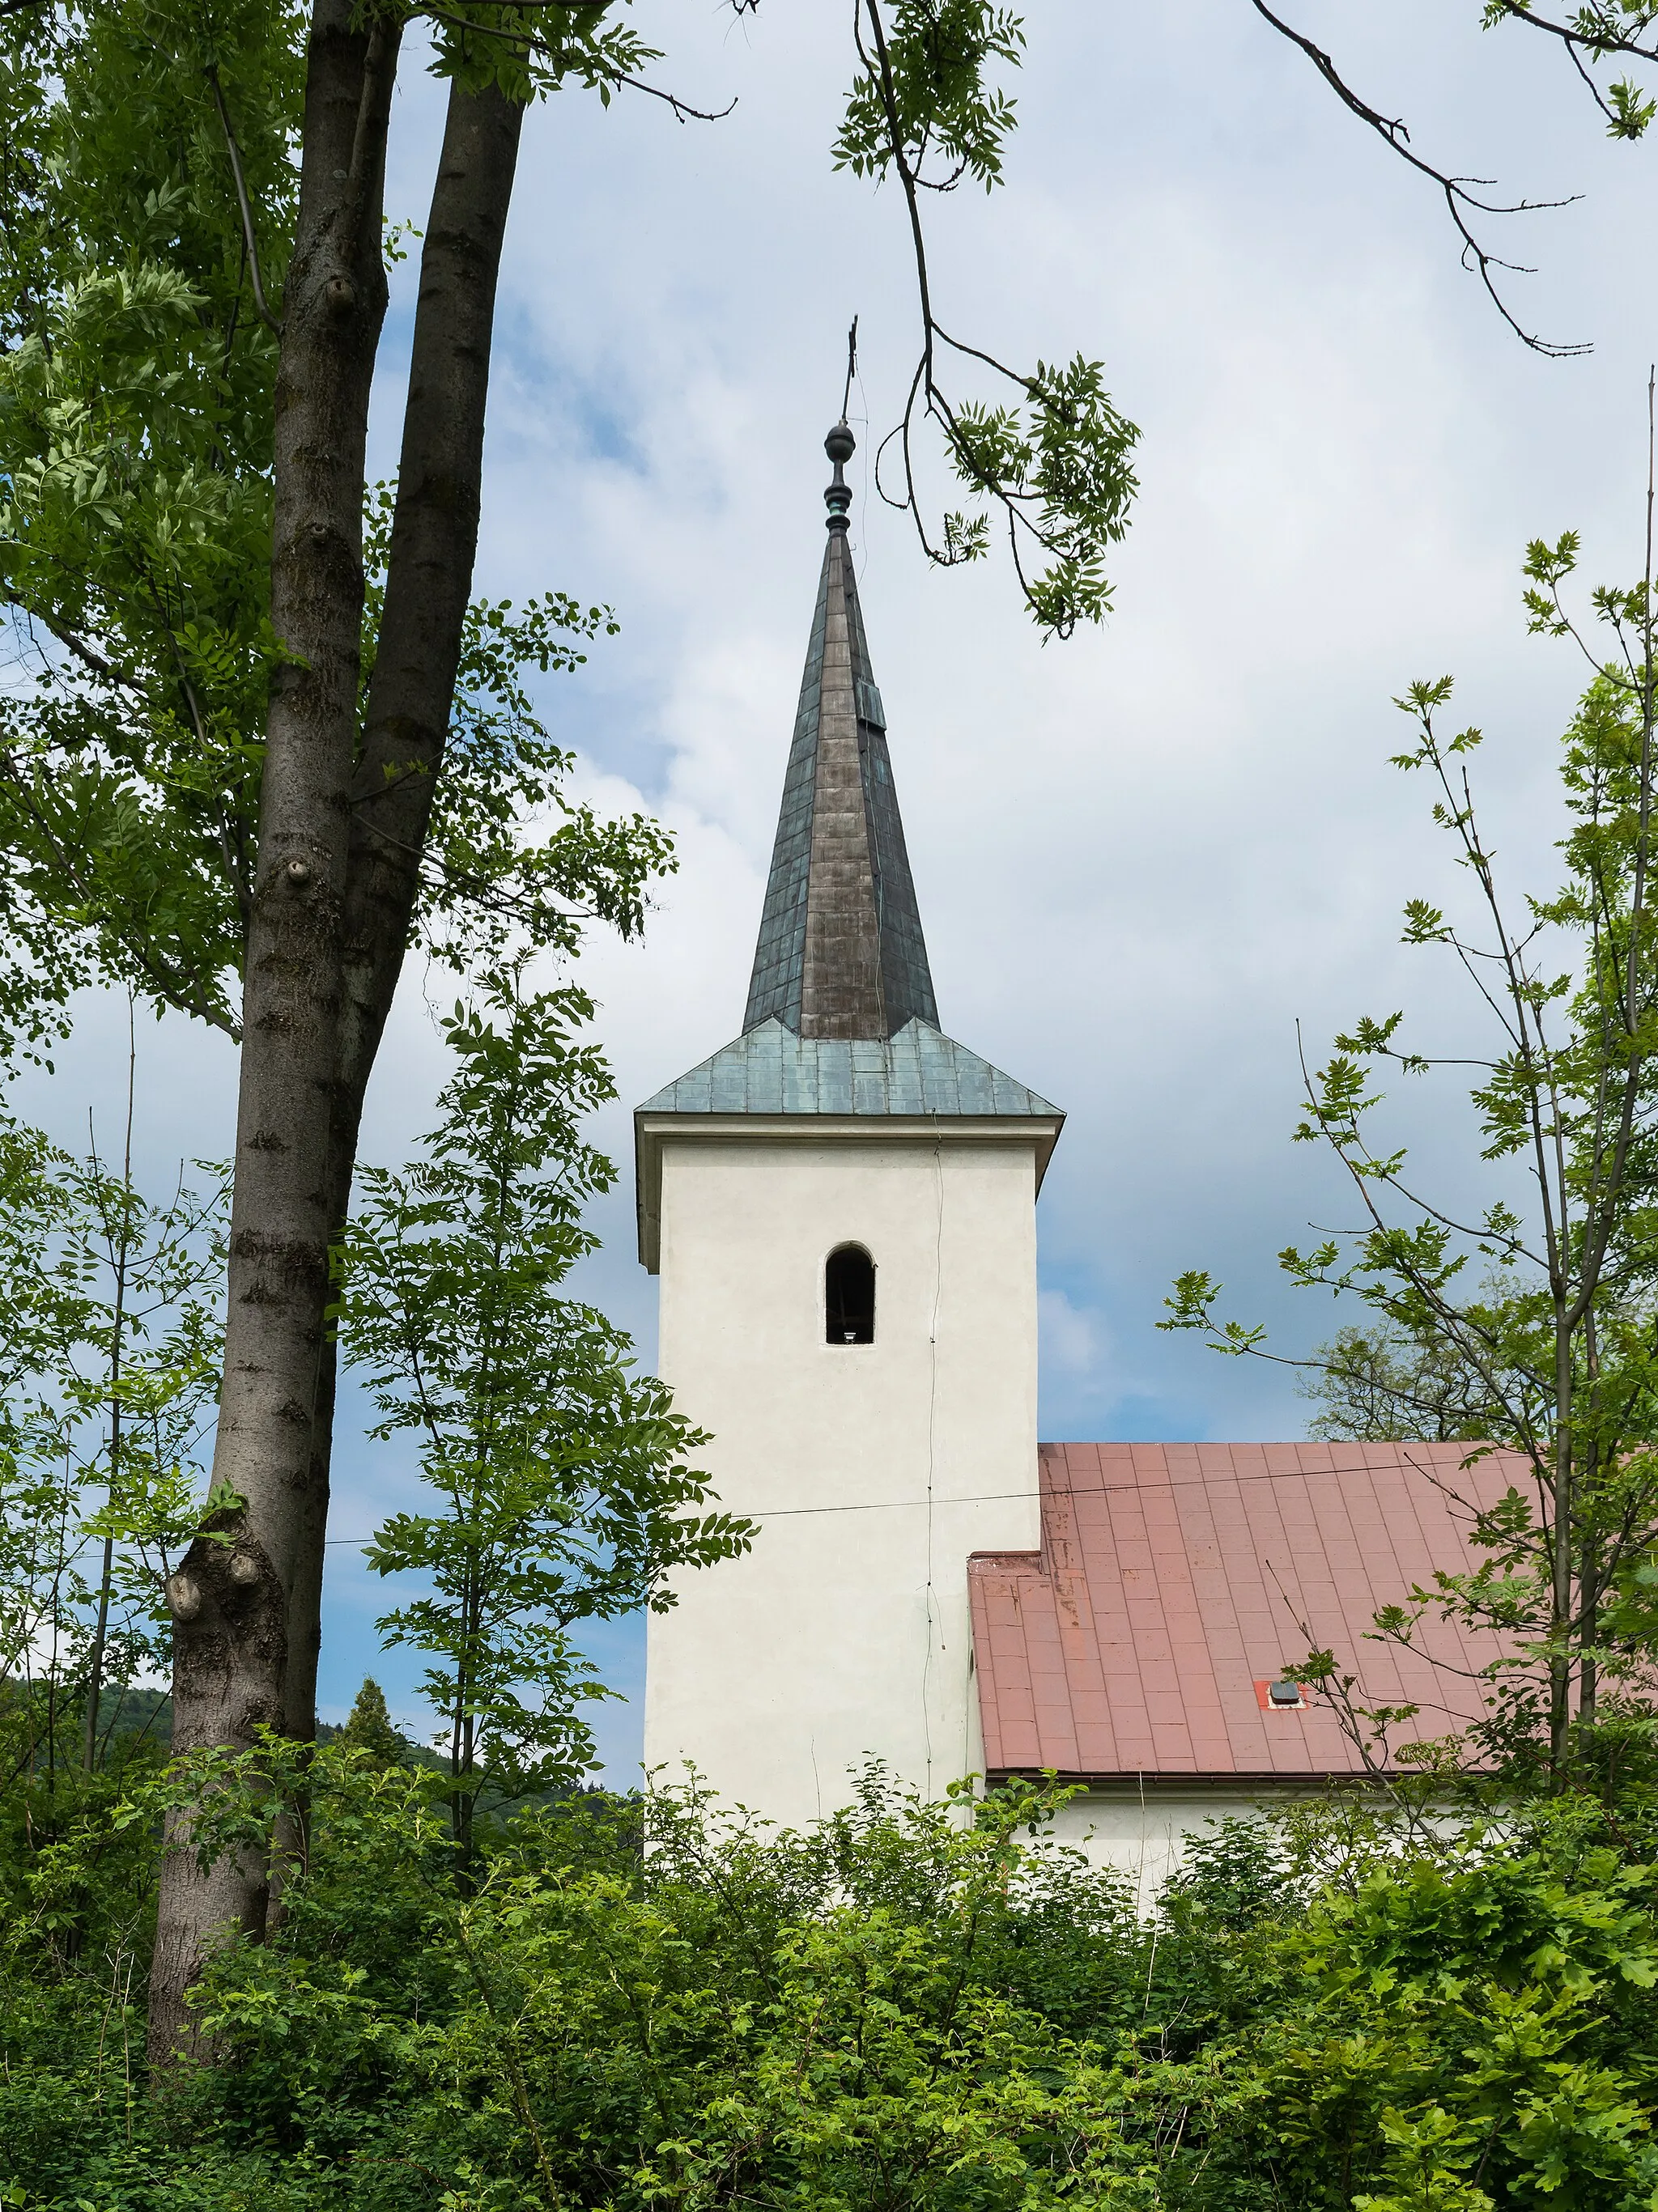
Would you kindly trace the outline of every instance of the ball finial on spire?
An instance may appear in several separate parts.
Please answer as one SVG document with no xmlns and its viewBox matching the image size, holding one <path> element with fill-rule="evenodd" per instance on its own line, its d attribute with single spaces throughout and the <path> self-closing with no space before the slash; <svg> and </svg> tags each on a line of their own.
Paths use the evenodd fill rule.
<svg viewBox="0 0 1658 2212">
<path fill-rule="evenodd" d="M 829 512 L 826 526 L 830 530 L 847 530 L 851 493 L 844 480 L 844 465 L 856 450 L 856 441 L 844 416 L 831 430 L 825 440 L 825 449 L 834 465 L 833 480 L 823 495 Z"/>
</svg>

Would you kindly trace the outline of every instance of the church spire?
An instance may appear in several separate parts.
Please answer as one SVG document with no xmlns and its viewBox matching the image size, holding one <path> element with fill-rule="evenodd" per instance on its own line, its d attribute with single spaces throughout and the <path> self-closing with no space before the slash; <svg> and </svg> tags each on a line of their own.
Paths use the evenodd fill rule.
<svg viewBox="0 0 1658 2212">
<path fill-rule="evenodd" d="M 825 440 L 834 479 L 826 492 L 828 536 L 744 1023 L 746 1033 L 773 1017 L 802 1037 L 874 1039 L 890 1037 L 914 1018 L 936 1028 L 936 1006 L 893 780 L 881 696 L 873 680 L 848 540 L 850 495 L 843 471 L 856 443 L 844 416 Z"/>
</svg>

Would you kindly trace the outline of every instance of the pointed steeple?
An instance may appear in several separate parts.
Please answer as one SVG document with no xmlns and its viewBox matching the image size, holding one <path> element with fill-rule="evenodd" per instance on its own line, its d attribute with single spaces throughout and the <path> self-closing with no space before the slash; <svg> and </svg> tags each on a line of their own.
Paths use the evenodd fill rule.
<svg viewBox="0 0 1658 2212">
<path fill-rule="evenodd" d="M 881 696 L 873 680 L 848 539 L 850 494 L 843 472 L 856 442 L 844 418 L 825 440 L 834 477 L 826 494 L 828 536 L 744 1024 L 746 1033 L 774 1017 L 802 1037 L 856 1039 L 889 1038 L 915 1018 L 936 1029 L 937 1011 L 891 770 Z"/>
</svg>

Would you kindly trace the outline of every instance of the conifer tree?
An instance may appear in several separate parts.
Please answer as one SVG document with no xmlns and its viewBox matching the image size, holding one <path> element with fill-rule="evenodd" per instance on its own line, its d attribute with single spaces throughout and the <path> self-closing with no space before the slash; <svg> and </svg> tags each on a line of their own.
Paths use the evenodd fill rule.
<svg viewBox="0 0 1658 2212">
<path fill-rule="evenodd" d="M 404 1764 L 408 1748 L 393 1724 L 382 1688 L 372 1677 L 365 1677 L 341 1735 L 344 1743 L 368 1753 L 378 1763 L 389 1767 Z"/>
</svg>

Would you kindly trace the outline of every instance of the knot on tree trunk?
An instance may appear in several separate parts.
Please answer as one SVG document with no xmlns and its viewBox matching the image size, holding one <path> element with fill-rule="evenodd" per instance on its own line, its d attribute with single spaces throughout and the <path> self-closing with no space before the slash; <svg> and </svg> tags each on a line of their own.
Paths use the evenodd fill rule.
<svg viewBox="0 0 1658 2212">
<path fill-rule="evenodd" d="M 200 1741 L 249 1744 L 259 1725 L 287 1727 L 282 1696 L 287 1653 L 285 1591 L 267 1550 L 240 1524 L 238 1516 L 216 1516 L 219 1526 L 206 1525 L 166 1586 L 174 1620 L 176 1668 L 205 1702 L 212 1718 Z"/>
</svg>

